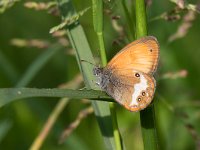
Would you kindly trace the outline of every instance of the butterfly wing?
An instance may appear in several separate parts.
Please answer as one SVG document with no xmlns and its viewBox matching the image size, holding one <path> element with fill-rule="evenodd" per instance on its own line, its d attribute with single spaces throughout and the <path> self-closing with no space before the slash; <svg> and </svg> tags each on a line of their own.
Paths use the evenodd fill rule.
<svg viewBox="0 0 200 150">
<path fill-rule="evenodd" d="M 155 37 L 151 36 L 147 36 L 147 37 L 142 38 L 133 42 L 128 45 L 115 55 L 115 57 L 108 63 L 107 67 L 111 69 L 132 69 L 149 74 L 153 74 L 155 71 L 157 67 L 159 56 L 159 45 Z"/>
<path fill-rule="evenodd" d="M 108 70 L 113 72 L 108 83 L 105 90 L 109 95 L 113 97 L 116 101 L 122 105 L 127 109 L 131 111 L 138 111 L 143 109 L 147 107 L 151 102 L 152 101 L 155 89 L 155 82 L 154 78 L 150 75 L 144 73 L 128 69 L 130 70 Z"/>
</svg>

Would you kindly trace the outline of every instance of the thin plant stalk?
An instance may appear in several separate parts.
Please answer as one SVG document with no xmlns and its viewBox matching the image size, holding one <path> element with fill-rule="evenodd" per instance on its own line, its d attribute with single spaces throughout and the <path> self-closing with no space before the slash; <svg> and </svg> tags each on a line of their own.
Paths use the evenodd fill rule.
<svg viewBox="0 0 200 150">
<path fill-rule="evenodd" d="M 147 29 L 146 14 L 145 4 L 144 0 L 136 0 L 135 2 L 136 20 L 136 38 L 141 38 L 139 37 L 147 36 Z"/>
<path fill-rule="evenodd" d="M 99 44 L 100 50 L 101 62 L 103 67 L 105 67 L 107 63 L 107 59 L 105 50 L 104 41 L 103 32 L 99 32 L 97 33 Z"/>
<path fill-rule="evenodd" d="M 101 62 L 103 67 L 105 67 L 107 63 L 107 59 L 106 54 L 104 42 L 103 27 L 103 1 L 101 0 L 92 0 L 93 4 L 93 21 L 95 32 L 97 33 L 99 44 L 100 50 Z M 115 143 L 116 148 L 117 150 L 121 150 L 122 148 L 120 137 L 120 133 L 118 128 L 118 124 L 117 121 L 115 108 L 114 103 L 110 102 L 109 107 L 110 105 L 110 109 L 112 121 L 113 132 Z"/>
<path fill-rule="evenodd" d="M 50 114 L 48 118 L 43 127 L 43 128 L 39 134 L 35 139 L 31 146 L 30 145 L 30 150 L 39 150 L 42 145 L 44 142 L 49 133 L 53 126 L 56 122 L 58 118 L 63 111 L 67 104 L 68 104 L 69 100 L 69 98 L 64 97 L 66 98 L 61 98 L 57 104 L 56 105 L 52 112 Z M 74 88 L 74 89 L 78 88 L 80 84 L 82 81 L 82 79 L 80 75 L 76 76 L 73 80 L 66 84 L 65 88 Z"/>
<path fill-rule="evenodd" d="M 76 51 L 76 56 L 79 67 L 82 74 L 84 78 L 84 82 L 87 89 L 99 89 L 95 84 L 94 79 L 95 81 L 95 77 L 93 74 L 93 65 L 90 65 L 86 62 L 82 61 L 82 60 L 86 60 L 94 64 L 95 62 L 88 42 L 82 27 L 77 20 L 72 23 L 66 27 L 70 41 L 73 47 Z M 115 147 L 115 143 L 114 138 L 112 135 L 112 120 L 110 111 L 109 107 L 109 103 L 107 103 L 99 101 L 92 101 L 92 107 L 93 105 L 95 115 L 102 134 L 106 148 L 109 149 L 116 149 Z M 61 14 L 62 18 L 67 19 L 68 17 L 68 19 L 72 17 L 77 14 L 75 10 L 71 1 L 72 0 L 58 0 L 58 4 Z M 99 100 L 102 97 L 98 97 Z M 96 5 L 94 6 L 98 6 L 100 5 Z"/>
<path fill-rule="evenodd" d="M 54 109 L 49 116 L 49 117 L 40 133 L 39 134 L 35 139 L 31 146 L 29 150 L 39 150 L 44 142 L 44 141 L 48 135 L 50 131 L 55 123 L 57 119 L 63 111 L 66 105 L 68 104 L 69 100 L 68 98 L 62 98 L 57 104 Z"/>
<path fill-rule="evenodd" d="M 135 26 L 133 20 L 136 19 L 132 17 L 129 12 L 126 4 L 126 0 L 123 0 L 121 1 L 124 12 L 125 15 L 128 28 L 129 33 L 128 31 L 127 35 L 130 41 L 133 41 L 134 39 Z"/>
<path fill-rule="evenodd" d="M 142 132 L 144 148 L 144 150 L 154 150 L 158 149 L 157 137 L 156 132 L 155 121 L 154 106 L 152 103 L 152 105 L 145 109 L 140 112 L 140 116 Z M 136 38 L 139 38 L 147 35 L 147 27 L 146 18 L 145 1 L 143 0 L 137 0 L 135 1 L 136 17 Z"/>
</svg>

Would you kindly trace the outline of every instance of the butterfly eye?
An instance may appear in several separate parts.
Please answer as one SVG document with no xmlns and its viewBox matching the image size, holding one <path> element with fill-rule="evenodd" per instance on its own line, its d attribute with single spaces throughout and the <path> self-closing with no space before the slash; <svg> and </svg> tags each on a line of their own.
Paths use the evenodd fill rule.
<svg viewBox="0 0 200 150">
<path fill-rule="evenodd" d="M 151 52 L 154 50 L 150 49 L 150 53 Z"/>
<path fill-rule="evenodd" d="M 144 92 L 142 92 L 142 96 L 145 96 L 147 94 Z"/>
<path fill-rule="evenodd" d="M 140 77 L 140 74 L 139 73 L 135 73 L 136 78 L 137 77 Z"/>
<path fill-rule="evenodd" d="M 137 100 L 140 102 L 141 100 L 140 96 Z"/>
</svg>

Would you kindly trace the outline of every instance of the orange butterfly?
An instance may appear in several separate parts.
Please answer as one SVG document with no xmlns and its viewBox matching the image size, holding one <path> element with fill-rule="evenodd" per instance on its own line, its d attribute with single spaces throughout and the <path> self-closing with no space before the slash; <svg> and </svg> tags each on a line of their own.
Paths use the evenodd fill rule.
<svg viewBox="0 0 200 150">
<path fill-rule="evenodd" d="M 139 111 L 147 107 L 151 102 L 153 98 L 155 90 L 156 84 L 153 74 L 155 72 L 158 65 L 159 55 L 159 46 L 158 42 L 156 38 L 152 36 L 148 36 L 135 41 L 134 41 L 128 45 L 115 55 L 113 59 L 109 62 L 105 68 L 95 67 L 93 71 L 98 78 L 97 84 L 101 87 L 102 90 L 115 99 L 118 103 L 122 105 L 127 109 L 131 111 Z"/>
</svg>

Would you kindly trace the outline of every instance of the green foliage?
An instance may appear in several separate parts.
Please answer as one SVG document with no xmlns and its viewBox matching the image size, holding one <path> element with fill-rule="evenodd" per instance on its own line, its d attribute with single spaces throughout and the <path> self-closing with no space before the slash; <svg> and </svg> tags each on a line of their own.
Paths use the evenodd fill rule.
<svg viewBox="0 0 200 150">
<path fill-rule="evenodd" d="M 155 121 L 154 107 L 153 104 L 152 105 L 145 109 L 140 112 L 141 125 L 142 131 L 142 135 L 143 139 L 144 149 L 149 150 L 154 150 L 158 149 L 158 144 L 156 128 Z M 136 38 L 138 39 L 141 37 L 147 36 L 147 29 L 146 12 L 145 1 L 141 0 L 136 0 L 135 4 L 136 6 Z"/>
<path fill-rule="evenodd" d="M 84 99 L 82 98 L 94 100 L 95 99 L 102 99 L 102 101 L 110 101 L 112 102 L 108 96 L 100 91 L 88 90 L 79 90 L 61 89 L 45 89 L 27 88 L 10 88 L 5 89 L 4 88 L 0 89 L 0 107 L 4 106 L 4 105 L 13 101 L 25 98 L 38 97 L 65 97 L 79 99 Z"/>
<path fill-rule="evenodd" d="M 50 29 L 50 33 L 53 33 L 64 28 L 64 27 L 68 25 L 68 26 L 78 21 L 79 18 L 91 8 L 89 7 L 87 8 L 86 8 L 82 11 L 74 15 L 64 19 L 60 24 Z"/>
<path fill-rule="evenodd" d="M 146 5 L 147 23 L 143 22 L 145 15 L 145 7 L 136 5 L 142 0 L 131 1 L 109 0 L 100 1 L 58 0 L 59 11 L 55 2 L 27 2 L 16 0 L 11 1 L 3 0 L 0 4 L 0 75 L 0 149 L 34 149 L 35 143 L 38 148 L 50 150 L 57 149 L 106 149 L 113 149 L 121 147 L 116 145 L 120 137 L 127 150 L 132 149 L 140 150 L 150 148 L 151 144 L 158 144 L 160 149 L 180 150 L 193 149 L 199 149 L 200 134 L 199 109 L 199 88 L 200 82 L 199 57 L 200 53 L 199 46 L 199 6 L 194 3 L 190 2 L 172 0 L 168 1 L 154 1 Z M 152 111 L 151 107 L 145 110 L 143 120 L 140 126 L 139 113 L 132 113 L 117 105 L 110 113 L 109 104 L 103 101 L 113 101 L 96 87 L 92 70 L 96 61 L 92 54 L 96 55 L 100 54 L 102 65 L 105 66 L 107 61 L 123 47 L 137 37 L 147 35 L 146 23 L 148 27 L 148 34 L 157 37 L 161 47 L 160 66 L 156 75 L 157 83 L 156 95 L 154 100 L 155 116 L 156 123 L 152 129 L 144 131 L 145 126 L 152 125 L 153 119 L 149 119 L 147 113 L 151 117 Z M 62 144 L 58 145 L 59 138 L 65 130 L 73 129 L 70 134 Z M 153 136 L 146 136 L 146 147 L 144 134 L 140 128 L 149 135 L 155 128 L 158 135 L 157 141 Z M 95 115 L 88 115 L 87 108 L 91 101 Z M 85 84 L 81 84 L 82 78 L 78 82 L 73 78 L 81 72 Z M 44 123 L 51 128 L 43 128 Z M 49 35 L 50 28 L 55 32 Z M 67 95 L 68 99 L 59 99 Z M 121 136 L 113 137 L 120 132 Z M 70 81 L 71 86 L 65 86 Z M 82 98 L 92 99 L 86 101 Z M 67 35 L 62 30 L 67 30 Z M 84 88 L 78 91 L 78 87 Z M 45 133 L 45 138 L 41 133 Z M 36 143 L 39 139 L 40 144 Z M 116 123 L 117 117 L 118 127 Z"/>
<path fill-rule="evenodd" d="M 0 13 L 4 13 L 7 9 L 13 6 L 16 2 L 21 1 L 19 0 L 1 0 L 0 3 Z"/>
</svg>

